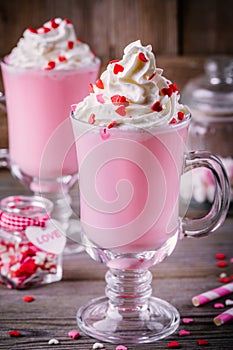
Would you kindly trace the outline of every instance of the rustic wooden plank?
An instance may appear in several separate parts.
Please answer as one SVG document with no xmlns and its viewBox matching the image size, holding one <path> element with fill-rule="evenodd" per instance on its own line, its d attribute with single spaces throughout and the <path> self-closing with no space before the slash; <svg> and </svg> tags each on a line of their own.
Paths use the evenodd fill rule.
<svg viewBox="0 0 233 350">
<path fill-rule="evenodd" d="M 223 0 L 198 0 L 192 1 L 182 1 L 182 10 L 181 19 L 183 22 L 183 26 L 181 35 L 182 37 L 182 53 L 185 54 L 233 54 L 233 2 L 230 0 L 221 1 Z"/>
<path fill-rule="evenodd" d="M 52 338 L 58 338 L 61 343 L 53 348 L 65 350 L 76 348 L 82 350 L 91 349 L 96 340 L 88 337 L 82 333 L 80 338 L 72 341 L 67 335 L 69 330 L 77 328 L 76 321 L 76 313 L 78 309 L 92 298 L 100 296 L 104 293 L 105 284 L 104 277 L 106 270 L 105 266 L 92 260 L 86 253 L 76 254 L 77 255 L 64 256 L 64 276 L 63 281 L 42 287 L 24 291 L 10 290 L 4 286 L 0 286 L 0 350 L 7 350 L 29 350 L 49 349 L 48 340 Z M 191 298 L 195 295 L 219 285 L 218 279 L 220 272 L 225 272 L 229 275 L 233 275 L 233 265 L 229 264 L 226 270 L 216 267 L 215 254 L 220 251 L 226 254 L 228 259 L 232 257 L 233 239 L 233 218 L 229 217 L 223 227 L 219 228 L 217 232 L 206 238 L 200 239 L 184 239 L 179 242 L 173 254 L 162 263 L 150 269 L 154 274 L 153 284 L 153 295 L 163 298 L 177 307 L 182 317 L 192 317 L 195 321 L 189 325 L 180 325 L 179 329 L 185 328 L 191 332 L 190 336 L 180 338 L 177 332 L 166 339 L 152 344 L 142 345 L 129 345 L 129 350 L 153 349 L 164 350 L 172 339 L 179 342 L 182 349 L 198 349 L 197 340 L 203 338 L 209 341 L 208 350 L 232 350 L 232 322 L 220 327 L 216 327 L 213 322 L 213 318 L 221 311 L 213 308 L 214 301 L 199 308 L 192 307 Z M 0 171 L 0 195 L 5 188 L 9 195 L 19 189 L 19 184 L 4 171 Z M 23 334 L 18 338 L 12 338 L 8 337 L 8 330 L 17 329 Z M 22 301 L 23 296 L 28 294 L 35 295 L 35 301 L 31 303 L 26 303 Z M 106 350 L 114 350 L 116 345 L 106 344 Z M 224 302 L 225 298 L 221 298 L 217 301 Z M 75 192 L 72 197 L 78 197 Z"/>
</svg>

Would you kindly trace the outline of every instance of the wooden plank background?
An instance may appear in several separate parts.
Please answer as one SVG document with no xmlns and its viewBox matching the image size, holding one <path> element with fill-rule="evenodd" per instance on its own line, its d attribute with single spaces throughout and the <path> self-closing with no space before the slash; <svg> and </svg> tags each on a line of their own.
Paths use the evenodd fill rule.
<svg viewBox="0 0 233 350">
<path fill-rule="evenodd" d="M 102 71 L 108 60 L 121 57 L 123 48 L 130 42 L 139 39 L 145 44 L 152 44 L 157 57 L 158 66 L 165 68 L 166 76 L 178 84 L 181 89 L 186 81 L 192 77 L 202 72 L 202 63 L 206 56 L 218 54 L 233 54 L 233 0 L 227 0 L 89 0 L 0 0 L 0 58 L 8 53 L 16 44 L 25 29 L 29 26 L 38 27 L 46 21 L 54 17 L 68 18 L 74 23 L 78 37 L 90 44 L 93 49 L 103 62 Z M 6 113 L 0 107 L 0 148 L 8 146 L 7 131 L 7 122 Z M 2 82 L 0 78 L 0 90 L 3 91 Z"/>
</svg>

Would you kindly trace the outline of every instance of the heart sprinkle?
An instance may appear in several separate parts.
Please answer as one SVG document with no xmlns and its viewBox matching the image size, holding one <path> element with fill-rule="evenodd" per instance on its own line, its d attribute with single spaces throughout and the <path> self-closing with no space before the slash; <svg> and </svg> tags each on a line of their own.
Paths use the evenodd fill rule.
<svg viewBox="0 0 233 350">
<path fill-rule="evenodd" d="M 126 346 L 122 345 L 118 345 L 116 348 L 116 350 L 127 350 L 128 348 Z"/>
<path fill-rule="evenodd" d="M 143 62 L 147 62 L 148 60 L 145 56 L 143 52 L 140 52 L 138 55 L 139 60 L 141 60 Z"/>
<path fill-rule="evenodd" d="M 124 67 L 121 65 L 117 63 L 114 65 L 114 66 L 113 70 L 114 74 L 118 74 L 119 72 L 123 72 L 124 71 Z"/>
<path fill-rule="evenodd" d="M 56 65 L 55 61 L 50 61 L 46 64 L 48 65 L 43 69 L 47 70 L 51 70 L 54 69 Z"/>
<path fill-rule="evenodd" d="M 163 96 L 167 95 L 168 97 L 172 97 L 171 96 L 173 92 L 173 90 L 169 87 L 167 88 L 163 88 L 161 91 L 162 95 L 165 95 Z"/>
<path fill-rule="evenodd" d="M 33 296 L 29 295 L 25 296 L 23 298 L 24 303 L 25 302 L 31 302 L 35 300 L 35 298 Z"/>
<path fill-rule="evenodd" d="M 223 277 L 219 278 L 219 281 L 222 283 L 229 283 L 230 282 L 230 278 L 228 277 Z"/>
<path fill-rule="evenodd" d="M 172 118 L 169 123 L 170 124 L 174 124 L 178 121 L 174 118 Z"/>
<path fill-rule="evenodd" d="M 17 330 L 11 330 L 13 331 L 9 331 L 8 333 L 10 337 L 18 337 L 22 334 Z"/>
<path fill-rule="evenodd" d="M 38 34 L 37 29 L 30 27 L 28 27 L 27 30 L 29 30 L 31 33 Z"/>
<path fill-rule="evenodd" d="M 197 343 L 198 343 L 198 345 L 202 346 L 203 345 L 207 345 L 210 343 L 208 341 L 203 339 L 199 339 Z"/>
<path fill-rule="evenodd" d="M 223 253 L 218 253 L 215 255 L 215 259 L 220 260 L 224 260 L 226 257 L 227 256 Z"/>
<path fill-rule="evenodd" d="M 94 90 L 93 85 L 91 82 L 88 86 L 89 90 L 90 93 L 94 93 Z"/>
<path fill-rule="evenodd" d="M 224 304 L 220 303 L 215 303 L 214 306 L 215 309 L 224 308 L 225 307 Z"/>
<path fill-rule="evenodd" d="M 112 122 L 108 124 L 107 128 L 109 129 L 117 125 L 117 122 L 116 121 L 112 121 Z"/>
<path fill-rule="evenodd" d="M 123 106 L 118 107 L 115 111 L 117 113 L 122 116 L 125 116 L 126 115 L 125 106 L 121 105 Z"/>
<path fill-rule="evenodd" d="M 104 89 L 104 85 L 102 80 L 100 79 L 99 78 L 96 82 L 96 86 L 100 89 Z"/>
<path fill-rule="evenodd" d="M 68 332 L 68 336 L 73 339 L 76 339 L 80 337 L 80 333 L 76 330 L 72 330 Z"/>
<path fill-rule="evenodd" d="M 190 335 L 190 332 L 182 329 L 182 330 L 179 331 L 179 336 L 186 336 Z"/>
<path fill-rule="evenodd" d="M 104 104 L 105 100 L 104 102 L 103 94 L 97 94 L 96 97 L 97 101 L 102 104 Z"/>
<path fill-rule="evenodd" d="M 100 135 L 102 139 L 103 140 L 107 140 L 110 136 L 110 134 L 107 130 L 107 128 L 102 128 L 104 129 L 100 129 Z"/>
<path fill-rule="evenodd" d="M 180 348 L 180 344 L 176 341 L 172 341 L 168 344 L 168 348 L 174 349 L 179 348 Z"/>
<path fill-rule="evenodd" d="M 50 24 L 51 22 L 51 26 L 54 30 L 55 29 L 58 27 L 60 26 L 58 25 L 60 24 L 56 23 L 55 19 L 51 19 Z"/>
<path fill-rule="evenodd" d="M 173 84 L 169 84 L 169 88 L 173 91 L 171 92 L 175 92 L 173 93 L 177 92 L 179 93 L 179 90 L 176 84 L 172 83 Z"/>
<path fill-rule="evenodd" d="M 162 111 L 163 108 L 160 102 L 158 101 L 156 101 L 151 107 L 152 110 L 156 112 L 158 112 Z"/>
<path fill-rule="evenodd" d="M 67 61 L 67 58 L 64 56 L 59 56 L 58 59 L 61 63 L 62 62 Z"/>
<path fill-rule="evenodd" d="M 93 344 L 92 349 L 95 349 L 93 350 L 98 349 L 103 349 L 104 347 L 105 346 L 101 343 L 96 342 L 96 343 Z"/>
<path fill-rule="evenodd" d="M 177 113 L 178 119 L 178 120 L 182 121 L 184 119 L 185 115 L 184 113 L 180 111 L 180 112 Z"/>
<path fill-rule="evenodd" d="M 94 124 L 95 122 L 95 115 L 96 114 L 92 113 L 89 118 L 88 121 L 89 124 Z"/>
<path fill-rule="evenodd" d="M 193 318 L 183 318 L 182 321 L 184 324 L 189 324 L 193 322 L 194 321 Z"/>
<path fill-rule="evenodd" d="M 50 345 L 58 345 L 59 343 L 59 341 L 57 339 L 53 338 L 49 340 L 48 343 Z"/>
<path fill-rule="evenodd" d="M 69 50 L 73 49 L 74 45 L 74 42 L 72 41 L 68 41 L 67 43 L 68 49 L 71 49 Z"/>
<path fill-rule="evenodd" d="M 218 267 L 223 268 L 227 266 L 227 265 L 226 261 L 220 261 L 215 265 Z"/>
</svg>

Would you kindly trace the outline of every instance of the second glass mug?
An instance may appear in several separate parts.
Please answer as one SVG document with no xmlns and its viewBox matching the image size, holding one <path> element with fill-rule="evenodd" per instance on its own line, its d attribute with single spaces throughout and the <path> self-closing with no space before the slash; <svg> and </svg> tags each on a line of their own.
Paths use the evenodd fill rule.
<svg viewBox="0 0 233 350">
<path fill-rule="evenodd" d="M 32 68 L 22 68 L 9 65 L 6 57 L 1 63 L 2 73 L 6 97 L 9 143 L 9 150 L 0 150 L 0 166 L 9 168 L 12 174 L 24 184 L 30 190 L 36 194 L 40 194 L 51 200 L 54 204 L 53 216 L 63 223 L 63 228 L 67 229 L 71 222 L 69 219 L 72 214 L 70 207 L 71 199 L 69 193 L 70 188 L 76 183 L 78 169 L 75 148 L 69 146 L 74 137 L 69 119 L 70 105 L 78 100 L 81 101 L 88 93 L 88 83 L 96 81 L 101 61 L 97 58 L 92 65 L 75 69 L 51 71 Z M 2 95 L 0 103 L 4 99 Z"/>
<path fill-rule="evenodd" d="M 72 118 L 78 156 L 80 195 L 80 217 L 84 232 L 82 239 L 88 253 L 94 260 L 105 263 L 109 269 L 106 275 L 106 296 L 92 300 L 78 311 L 77 320 L 79 327 L 87 334 L 101 340 L 116 343 L 148 343 L 165 337 L 173 333 L 179 325 L 179 314 L 175 307 L 165 301 L 151 296 L 152 292 L 151 284 L 152 276 L 148 269 L 153 265 L 159 263 L 173 252 L 181 232 L 187 236 L 199 237 L 213 232 L 225 219 L 229 203 L 229 182 L 225 171 L 220 160 L 210 153 L 202 151 L 186 153 L 185 145 L 191 115 L 185 121 L 172 125 L 152 128 L 147 130 L 137 127 L 110 129 L 94 125 Z M 215 198 L 211 209 L 206 216 L 197 219 L 179 218 L 179 191 L 181 175 L 197 167 L 206 167 L 213 173 L 216 183 Z"/>
</svg>

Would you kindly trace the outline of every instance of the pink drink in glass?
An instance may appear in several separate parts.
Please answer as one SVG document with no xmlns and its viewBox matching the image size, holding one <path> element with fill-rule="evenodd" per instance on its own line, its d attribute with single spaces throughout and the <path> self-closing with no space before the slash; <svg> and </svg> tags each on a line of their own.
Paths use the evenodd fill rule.
<svg viewBox="0 0 233 350">
<path fill-rule="evenodd" d="M 72 120 L 75 133 L 79 166 L 81 221 L 87 238 L 98 246 L 120 253 L 134 253 L 161 248 L 171 237 L 175 236 L 175 243 L 178 236 L 178 228 L 179 222 L 178 215 L 179 193 L 180 178 L 182 173 L 186 139 L 188 130 L 189 119 L 178 124 L 152 128 L 147 130 L 134 127 L 126 129 L 116 128 L 109 129 L 91 125 L 73 118 Z"/>
<path fill-rule="evenodd" d="M 77 101 L 81 101 L 88 93 L 88 84 L 95 81 L 97 77 L 99 69 L 99 60 L 98 62 L 85 68 L 66 70 L 49 71 L 31 68 L 29 69 L 14 67 L 2 61 L 2 71 L 7 102 L 9 137 L 9 144 L 11 163 L 19 168 L 21 172 L 32 177 L 40 177 L 48 179 L 53 179 L 61 176 L 73 174 L 77 171 L 77 161 L 74 147 L 69 148 L 70 143 L 73 136 L 71 126 L 69 121 L 70 105 Z M 46 158 L 46 166 L 44 165 L 41 174 L 40 166 L 46 146 L 57 129 L 65 121 L 61 134 L 53 145 L 54 152 L 50 152 L 50 156 Z"/>
</svg>

